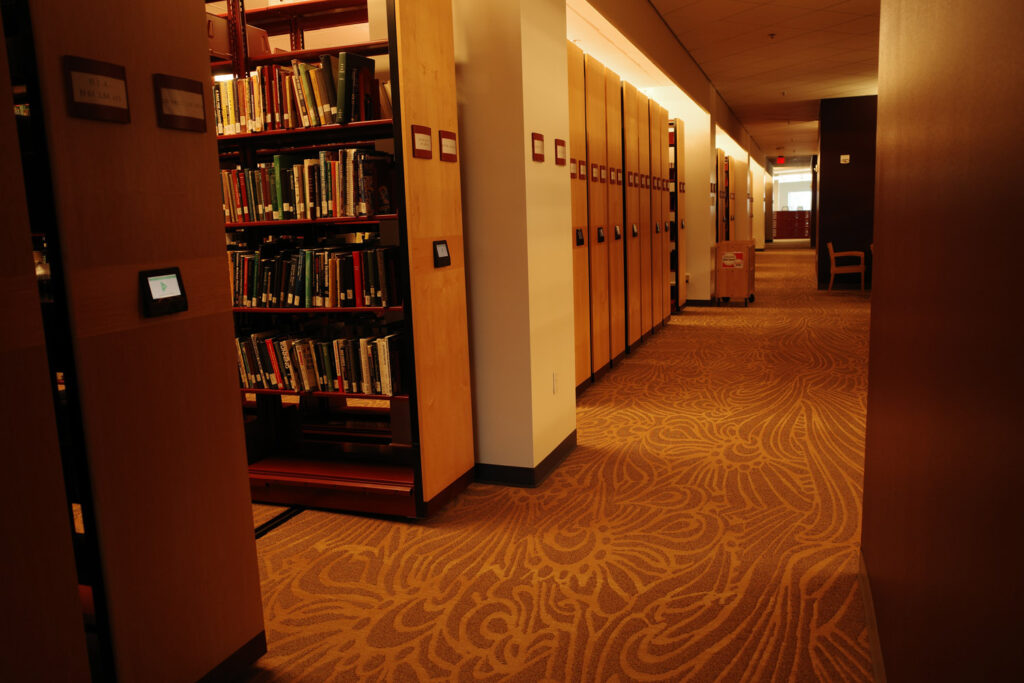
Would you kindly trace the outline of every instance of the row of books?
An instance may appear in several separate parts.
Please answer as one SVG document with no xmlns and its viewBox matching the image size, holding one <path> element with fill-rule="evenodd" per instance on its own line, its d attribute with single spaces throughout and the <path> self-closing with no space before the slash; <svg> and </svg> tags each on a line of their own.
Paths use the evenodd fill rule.
<svg viewBox="0 0 1024 683">
<path fill-rule="evenodd" d="M 336 392 L 390 396 L 404 393 L 404 379 L 402 371 L 402 333 L 354 338 L 339 338 L 323 341 L 281 335 L 273 330 L 240 337 L 235 340 L 238 365 L 242 387 L 246 389 L 268 389 L 298 391 Z"/>
<path fill-rule="evenodd" d="M 351 217 L 366 217 L 393 212 L 391 188 L 394 160 L 390 154 L 359 149 L 322 150 L 312 157 L 275 154 L 270 162 L 259 163 L 256 168 L 246 169 L 239 167 L 220 171 L 223 210 L 226 223 L 257 221 Z"/>
<path fill-rule="evenodd" d="M 388 247 L 348 250 L 333 247 L 327 248 L 283 249 L 277 253 L 254 251 L 228 251 L 228 259 L 234 307 L 271 308 L 299 307 L 304 308 L 354 308 L 399 306 L 402 302 L 397 283 L 398 251 L 396 247 Z"/>
<path fill-rule="evenodd" d="M 214 76 L 213 84 L 217 135 L 229 135 L 320 126 L 381 119 L 381 86 L 375 75 L 374 59 L 341 51 L 337 56 L 323 54 L 318 63 L 309 64 L 293 59 L 290 66 L 275 64 L 257 67 L 244 78 L 227 75 Z"/>
</svg>

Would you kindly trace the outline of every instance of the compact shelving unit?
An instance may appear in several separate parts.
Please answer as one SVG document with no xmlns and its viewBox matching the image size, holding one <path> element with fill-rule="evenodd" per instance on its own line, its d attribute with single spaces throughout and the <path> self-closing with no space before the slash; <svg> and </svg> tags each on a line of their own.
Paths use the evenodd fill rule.
<svg viewBox="0 0 1024 683">
<path fill-rule="evenodd" d="M 687 297 L 686 262 L 685 203 L 685 148 L 684 139 L 685 127 L 681 119 L 672 119 L 669 123 L 668 151 L 669 157 L 668 181 L 669 185 L 669 208 L 671 255 L 670 263 L 671 293 L 672 310 L 677 311 L 686 305 Z"/>
<path fill-rule="evenodd" d="M 258 65 L 283 64 L 345 53 L 387 58 L 393 118 L 219 136 L 222 168 L 250 167 L 274 154 L 312 154 L 321 150 L 364 149 L 393 153 L 392 213 L 358 217 L 226 222 L 229 240 L 256 249 L 263 239 L 290 236 L 299 246 L 342 245 L 333 239 L 348 232 L 370 233 L 369 246 L 397 247 L 398 304 L 372 307 L 234 307 L 237 333 L 298 327 L 320 329 L 323 335 L 337 322 L 403 334 L 404 346 L 400 362 L 408 390 L 398 395 L 242 388 L 253 499 L 257 501 L 415 517 L 428 515 L 469 483 L 474 462 L 458 159 L 442 159 L 439 131 L 457 133 L 451 5 L 443 0 L 314 0 L 245 11 L 242 0 L 227 3 L 233 59 L 211 61 L 213 71 L 243 77 Z M 307 50 L 306 31 L 379 21 L 386 15 L 387 39 Z M 247 59 L 246 25 L 290 37 L 291 51 Z M 430 136 L 431 153 L 413 153 L 413 128 Z M 436 264 L 435 251 L 439 242 L 445 243 L 451 264 Z M 383 59 L 377 65 L 377 76 L 383 76 Z"/>
</svg>

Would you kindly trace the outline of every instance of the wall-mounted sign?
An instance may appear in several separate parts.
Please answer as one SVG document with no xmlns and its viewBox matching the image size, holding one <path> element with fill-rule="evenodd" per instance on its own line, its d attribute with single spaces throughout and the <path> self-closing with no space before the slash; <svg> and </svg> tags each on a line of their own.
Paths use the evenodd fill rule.
<svg viewBox="0 0 1024 683">
<path fill-rule="evenodd" d="M 67 111 L 69 116 L 106 122 L 129 123 L 130 119 L 125 70 L 124 66 L 66 55 L 61 58 L 65 82 Z"/>
<path fill-rule="evenodd" d="M 456 162 L 458 159 L 457 144 L 457 138 L 455 133 L 450 131 L 439 130 L 439 157 L 442 162 Z"/>
<path fill-rule="evenodd" d="M 543 162 L 545 157 L 544 148 L 544 138 L 542 134 L 538 133 L 531 133 L 532 147 L 532 160 L 538 162 Z"/>
<path fill-rule="evenodd" d="M 163 128 L 199 132 L 206 132 L 206 119 L 204 103 L 204 87 L 201 82 L 162 74 L 153 74 L 153 80 L 157 125 Z"/>
<path fill-rule="evenodd" d="M 432 159 L 432 146 L 431 129 L 427 126 L 415 125 L 411 125 L 412 147 L 412 157 L 422 159 Z"/>
<path fill-rule="evenodd" d="M 845 165 L 850 163 L 850 155 L 848 154 L 842 154 L 844 155 L 840 155 L 840 164 Z"/>
<path fill-rule="evenodd" d="M 567 154 L 566 149 L 566 144 L 565 140 L 555 139 L 555 161 L 556 165 L 566 165 Z"/>
</svg>

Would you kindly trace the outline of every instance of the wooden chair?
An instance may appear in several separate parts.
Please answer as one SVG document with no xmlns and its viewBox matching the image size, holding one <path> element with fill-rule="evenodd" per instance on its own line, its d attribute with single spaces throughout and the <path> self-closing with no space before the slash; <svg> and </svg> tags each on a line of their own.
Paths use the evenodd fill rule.
<svg viewBox="0 0 1024 683">
<path fill-rule="evenodd" d="M 851 251 L 835 252 L 832 241 L 827 244 L 831 265 L 830 270 L 830 279 L 828 290 L 832 291 L 835 274 L 860 273 L 861 290 L 864 290 L 865 266 L 865 255 L 863 251 Z M 845 265 L 838 265 L 836 260 L 841 258 L 857 258 L 857 264 Z"/>
</svg>

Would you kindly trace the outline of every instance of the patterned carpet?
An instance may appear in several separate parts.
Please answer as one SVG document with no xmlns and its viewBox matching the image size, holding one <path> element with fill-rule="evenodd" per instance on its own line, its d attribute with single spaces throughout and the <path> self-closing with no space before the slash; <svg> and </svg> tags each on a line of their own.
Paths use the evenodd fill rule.
<svg viewBox="0 0 1024 683">
<path fill-rule="evenodd" d="M 254 503 L 252 506 L 253 510 L 254 525 L 255 529 L 289 509 L 285 506 L 281 506 L 261 504 Z"/>
<path fill-rule="evenodd" d="M 578 447 L 540 488 L 530 490 L 475 484 L 433 519 L 411 523 L 307 511 L 258 540 L 269 649 L 245 680 L 266 681 L 428 680 L 607 681 L 871 681 L 868 635 L 857 576 L 870 299 L 862 293 L 814 291 L 812 250 L 758 253 L 757 302 L 750 307 L 690 308 L 583 394 L 578 405 Z"/>
</svg>

